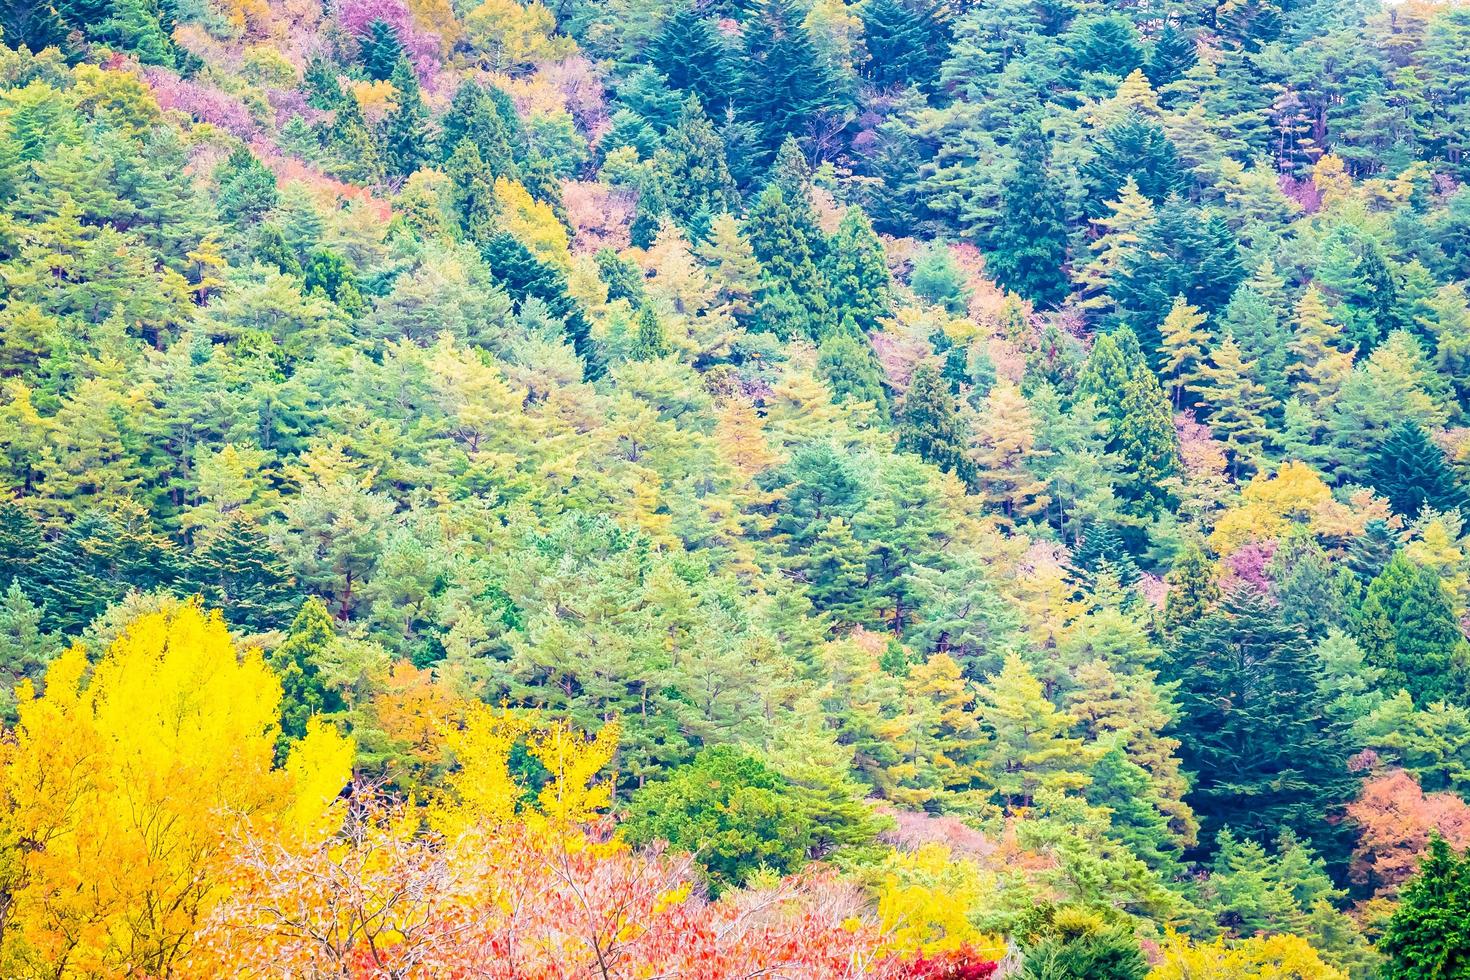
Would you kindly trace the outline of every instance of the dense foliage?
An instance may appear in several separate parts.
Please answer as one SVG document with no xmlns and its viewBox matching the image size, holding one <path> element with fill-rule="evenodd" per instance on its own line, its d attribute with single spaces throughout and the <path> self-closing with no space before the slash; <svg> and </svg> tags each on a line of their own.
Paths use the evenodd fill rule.
<svg viewBox="0 0 1470 980">
<path fill-rule="evenodd" d="M 1453 977 L 1465 972 L 1470 773 L 1470 495 L 1470 8 L 1421 0 L 1184 0 L 1165 6 L 1093 0 L 333 0 L 0 0 L 0 896 L 0 976 L 631 976 L 1281 978 Z"/>
</svg>

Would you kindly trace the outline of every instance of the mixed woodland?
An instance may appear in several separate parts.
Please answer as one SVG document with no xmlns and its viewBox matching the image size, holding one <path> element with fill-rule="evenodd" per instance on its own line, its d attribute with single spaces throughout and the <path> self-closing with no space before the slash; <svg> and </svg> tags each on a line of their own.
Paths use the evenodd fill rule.
<svg viewBox="0 0 1470 980">
<path fill-rule="evenodd" d="M 1470 973 L 1470 6 L 1421 0 L 74 0 L 0 0 L 0 976 L 12 978 L 1018 978 L 1022 980 L 1450 980 Z"/>
</svg>

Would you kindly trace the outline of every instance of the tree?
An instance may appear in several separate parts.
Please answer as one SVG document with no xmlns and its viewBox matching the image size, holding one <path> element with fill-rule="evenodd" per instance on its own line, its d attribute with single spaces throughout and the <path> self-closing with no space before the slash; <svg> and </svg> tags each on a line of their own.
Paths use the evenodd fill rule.
<svg viewBox="0 0 1470 980">
<path fill-rule="evenodd" d="M 835 105 L 838 89 L 824 60 L 819 56 L 796 8 L 787 0 L 766 0 L 743 30 L 744 52 L 738 75 L 739 105 L 742 117 L 756 129 L 761 157 L 774 152 L 787 137 L 801 135 L 814 115 Z"/>
<path fill-rule="evenodd" d="M 756 755 L 732 746 L 716 746 L 705 749 L 687 766 L 649 784 L 633 796 L 624 830 L 630 842 L 647 844 L 662 839 L 678 849 L 694 852 L 717 890 L 743 883 L 749 876 L 765 866 L 786 874 L 806 862 L 808 846 L 816 829 L 798 804 L 789 782 Z"/>
<path fill-rule="evenodd" d="M 428 111 L 424 103 L 417 77 L 407 58 L 400 58 L 389 77 L 395 91 L 394 106 L 384 122 L 384 164 L 389 175 L 405 179 L 429 161 Z"/>
<path fill-rule="evenodd" d="M 1082 72 L 1092 72 L 1109 75 L 1122 79 L 1141 66 L 1145 57 L 1135 27 L 1122 15 L 1084 17 L 1069 32 L 1071 44 L 1070 54 L 1073 65 Z"/>
<path fill-rule="evenodd" d="M 1379 947 L 1389 959 L 1383 974 L 1389 980 L 1417 980 L 1421 978 L 1452 978 L 1462 974 L 1465 962 L 1470 962 L 1470 858 L 1451 849 L 1444 839 L 1436 835 L 1431 839 L 1428 853 L 1415 878 L 1405 887 Z"/>
<path fill-rule="evenodd" d="M 1266 597 L 1251 589 L 1238 588 L 1226 594 L 1212 611 L 1177 633 L 1170 679 L 1178 681 L 1180 714 L 1177 730 L 1184 766 L 1196 775 L 1188 801 L 1199 816 L 1207 840 L 1227 826 L 1252 839 L 1264 841 L 1286 828 L 1313 842 L 1332 864 L 1347 856 L 1322 816 L 1348 800 L 1357 779 L 1348 771 L 1343 735 L 1323 719 L 1324 700 L 1315 683 L 1311 652 L 1301 628 L 1287 625 Z"/>
<path fill-rule="evenodd" d="M 783 326 L 778 335 L 803 334 L 814 339 L 823 335 L 830 326 L 831 310 L 828 298 L 829 285 L 821 269 L 824 247 L 805 201 L 789 202 L 780 187 L 773 183 L 762 192 L 747 213 L 743 230 L 771 286 L 788 294 L 795 308 L 789 311 L 794 322 Z"/>
<path fill-rule="evenodd" d="M 650 360 L 669 355 L 670 349 L 662 325 L 652 306 L 645 303 L 640 309 L 636 321 L 637 329 L 629 355 L 633 360 Z"/>
<path fill-rule="evenodd" d="M 287 841 L 324 832 L 332 818 L 333 802 L 348 779 L 352 745 L 330 728 L 316 725 L 292 747 L 285 766 L 273 768 L 279 688 L 257 651 L 237 652 L 221 619 L 190 604 L 135 619 L 101 657 L 83 688 L 87 652 L 78 644 L 51 664 L 44 697 L 22 688 L 15 742 L 7 744 L 0 763 L 8 815 L 3 843 L 7 866 L 19 868 L 4 939 L 8 962 L 95 964 L 99 972 L 114 974 L 138 967 L 160 976 L 172 972 L 211 909 L 227 894 L 218 860 L 230 836 L 220 833 L 222 821 L 234 834 L 256 832 Z"/>
<path fill-rule="evenodd" d="M 1175 147 L 1158 124 L 1132 111 L 1102 131 L 1092 145 L 1093 155 L 1082 170 L 1082 178 L 1089 189 L 1088 216 L 1094 219 L 1104 216 L 1105 203 L 1117 200 L 1129 185 L 1152 204 L 1158 205 L 1174 194 L 1183 192 L 1186 184 L 1185 175 L 1179 163 Z"/>
<path fill-rule="evenodd" d="M 1030 808 L 1037 793 L 1043 790 L 1080 790 L 1088 785 L 1087 758 L 1081 740 L 1067 735 L 1075 721 L 1045 699 L 1040 683 L 1015 652 L 1008 654 L 999 673 L 988 678 L 978 691 L 976 710 L 984 740 L 981 749 L 982 777 L 1009 810 Z"/>
<path fill-rule="evenodd" d="M 1294 334 L 1289 347 L 1291 358 L 1291 372 L 1297 381 L 1296 392 L 1308 405 L 1317 406 L 1329 401 L 1339 392 L 1352 369 L 1352 352 L 1340 352 L 1335 345 L 1341 330 L 1332 321 L 1324 298 L 1314 285 L 1309 285 L 1296 305 Z"/>
<path fill-rule="evenodd" d="M 1062 203 L 1065 198 L 1049 172 L 1049 145 L 1035 118 L 1022 123 L 1016 138 L 1016 166 L 1002 193 L 1000 218 L 986 246 L 988 274 L 1003 288 L 1013 291 L 1039 305 L 1049 305 L 1060 301 L 1066 292 L 1066 282 L 1062 271 L 1067 255 L 1068 230 Z"/>
<path fill-rule="evenodd" d="M 933 5 L 924 0 L 907 3 L 902 0 L 867 0 L 861 7 L 864 43 L 868 52 L 868 59 L 862 68 L 863 75 L 881 90 L 912 84 L 932 85 L 944 52 L 945 40 Z"/>
<path fill-rule="evenodd" d="M 891 281 L 883 246 L 863 212 L 855 207 L 847 210 L 828 244 L 825 274 L 829 285 L 834 318 L 841 324 L 843 316 L 851 316 L 857 328 L 865 333 L 878 329 L 880 321 L 892 314 Z"/>
<path fill-rule="evenodd" d="M 1200 371 L 1206 360 L 1206 347 L 1210 339 L 1210 332 L 1203 328 L 1208 318 L 1195 307 L 1188 304 L 1182 296 L 1177 296 L 1168 314 L 1160 325 L 1160 372 L 1170 383 L 1170 397 L 1174 407 L 1179 409 L 1183 394 L 1187 387 L 1197 384 L 1201 379 Z"/>
<path fill-rule="evenodd" d="M 651 64 L 667 81 L 672 88 L 688 91 L 711 111 L 720 111 L 728 104 L 731 95 L 729 53 L 727 46 L 716 24 L 692 3 L 685 3 L 678 6 L 664 18 L 661 28 L 650 42 L 645 54 Z"/>
<path fill-rule="evenodd" d="M 692 96 L 684 103 L 676 122 L 664 135 L 654 156 L 654 170 L 667 185 L 670 213 L 686 229 L 706 230 L 712 216 L 734 210 L 739 198 L 725 159 L 725 146 L 698 100 Z"/>
<path fill-rule="evenodd" d="M 303 603 L 280 645 L 269 655 L 268 662 L 279 678 L 282 690 L 281 711 L 281 748 L 306 734 L 314 716 L 339 712 L 343 706 L 339 693 L 324 682 L 322 668 L 327 653 L 335 637 L 333 618 L 322 601 L 312 596 Z"/>
<path fill-rule="evenodd" d="M 1135 371 L 1125 387 L 1122 405 L 1122 418 L 1116 429 L 1116 450 L 1123 464 L 1124 477 L 1119 486 L 1120 495 L 1131 504 L 1137 514 L 1155 513 L 1167 500 L 1166 483 L 1180 471 L 1178 440 L 1169 403 L 1153 372 L 1145 368 Z"/>
<path fill-rule="evenodd" d="M 912 452 L 943 470 L 953 473 L 961 479 L 968 481 L 971 468 L 966 455 L 967 439 L 964 432 L 964 424 L 953 396 L 934 365 L 927 362 L 915 369 L 909 387 L 897 411 L 895 420 L 898 434 L 898 451 Z"/>
<path fill-rule="evenodd" d="M 1264 386 L 1254 380 L 1255 364 L 1248 360 L 1234 338 L 1227 334 L 1211 351 L 1211 363 L 1199 369 L 1200 380 L 1190 389 L 1210 412 L 1209 421 L 1212 429 L 1221 435 L 1231 451 L 1233 468 L 1236 473 L 1256 468 L 1264 453 L 1269 434 L 1265 424 L 1270 402 Z"/>
<path fill-rule="evenodd" d="M 375 19 L 368 25 L 366 33 L 358 38 L 359 59 L 368 78 L 375 81 L 382 81 L 390 78 L 399 62 L 405 58 L 404 50 L 394 26 L 381 19 Z"/>
<path fill-rule="evenodd" d="M 216 169 L 215 179 L 219 188 L 217 202 L 222 217 L 242 227 L 247 227 L 256 222 L 278 203 L 277 181 L 275 175 L 244 146 L 234 149 L 227 160 Z"/>
<path fill-rule="evenodd" d="M 1404 686 L 1421 706 L 1443 699 L 1461 702 L 1466 686 L 1466 660 L 1470 653 L 1449 599 L 1437 573 L 1412 561 L 1400 551 L 1369 585 L 1358 614 L 1357 637 L 1371 665 L 1384 669 L 1389 686 Z"/>
<path fill-rule="evenodd" d="M 838 329 L 822 340 L 818 350 L 817 373 L 830 387 L 837 402 L 851 401 L 872 403 L 881 413 L 886 413 L 887 401 L 881 369 L 867 341 L 849 316 L 843 323 L 851 325 L 849 329 Z"/>
<path fill-rule="evenodd" d="M 1185 31 L 1180 29 L 1171 19 L 1158 34 L 1149 50 L 1144 68 L 1149 80 L 1157 90 L 1183 77 L 1197 62 L 1195 40 Z"/>
<path fill-rule="evenodd" d="M 1396 512 L 1410 518 L 1416 517 L 1425 506 L 1442 511 L 1466 507 L 1467 500 L 1464 490 L 1445 461 L 1443 453 L 1429 438 L 1423 427 L 1413 420 L 1405 420 L 1395 427 L 1379 447 L 1370 464 L 1369 477 L 1371 484 L 1389 500 Z"/>
</svg>

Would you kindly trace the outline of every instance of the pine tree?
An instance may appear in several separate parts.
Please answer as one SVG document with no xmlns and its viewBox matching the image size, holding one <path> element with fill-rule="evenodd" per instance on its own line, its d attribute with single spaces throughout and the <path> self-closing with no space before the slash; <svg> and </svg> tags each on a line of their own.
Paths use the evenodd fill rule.
<svg viewBox="0 0 1470 980">
<path fill-rule="evenodd" d="M 1465 491 L 1446 462 L 1442 451 L 1432 442 L 1422 426 L 1411 419 L 1400 423 L 1380 445 L 1371 462 L 1369 479 L 1372 486 L 1388 499 L 1396 512 L 1409 518 L 1417 517 L 1424 506 L 1442 511 L 1465 507 L 1467 503 Z"/>
<path fill-rule="evenodd" d="M 828 245 L 825 271 L 834 315 L 839 322 L 845 316 L 851 315 L 858 329 L 866 333 L 877 329 L 880 320 L 891 315 L 891 280 L 883 246 L 865 215 L 856 207 L 848 209 Z"/>
<path fill-rule="evenodd" d="M 429 154 L 428 111 L 423 100 L 417 76 L 407 58 L 400 58 L 390 77 L 395 92 L 394 107 L 384 121 L 383 156 L 387 173 L 392 177 L 406 178 L 428 162 Z"/>
<path fill-rule="evenodd" d="M 1206 359 L 1205 347 L 1211 337 L 1205 326 L 1208 318 L 1195 307 L 1187 303 L 1183 296 L 1177 296 L 1168 315 L 1160 326 L 1161 373 L 1170 383 L 1170 398 L 1176 410 L 1180 405 L 1184 391 L 1201 380 L 1200 370 Z"/>
<path fill-rule="evenodd" d="M 1040 682 L 1015 652 L 1008 654 L 1000 672 L 980 687 L 976 700 L 976 713 L 984 740 L 981 750 L 982 777 L 1010 811 L 1031 807 L 1037 792 L 1044 790 L 1081 790 L 1089 783 L 1087 754 L 1081 740 L 1068 735 L 1075 719 L 1060 711 L 1045 698 Z"/>
<path fill-rule="evenodd" d="M 359 38 L 359 59 L 368 78 L 374 81 L 382 81 L 390 78 L 400 60 L 406 56 L 394 27 L 380 18 L 369 23 L 366 34 Z"/>
<path fill-rule="evenodd" d="M 899 88 L 911 84 L 932 85 L 944 52 L 944 38 L 933 6 L 925 0 L 906 3 L 902 0 L 867 0 L 861 6 L 864 42 L 869 56 L 862 69 L 865 77 L 878 89 Z"/>
<path fill-rule="evenodd" d="M 252 521 L 233 514 L 217 527 L 205 545 L 194 552 L 183 571 L 188 589 L 201 595 L 209 607 L 221 609 L 231 624 L 253 633 L 266 632 L 279 626 L 296 600 L 296 593 L 291 587 L 289 571 L 270 547 L 264 531 Z"/>
<path fill-rule="evenodd" d="M 1158 124 L 1132 111 L 1104 130 L 1093 143 L 1093 155 L 1082 169 L 1082 178 L 1089 190 L 1088 216 L 1095 219 L 1106 214 L 1106 204 L 1119 198 L 1130 179 L 1138 193 L 1156 206 L 1172 195 L 1184 191 L 1187 181 L 1173 144 Z"/>
<path fill-rule="evenodd" d="M 1254 380 L 1254 364 L 1246 360 L 1234 338 L 1227 335 L 1212 351 L 1210 364 L 1200 369 L 1200 380 L 1189 389 L 1199 397 L 1200 403 L 1209 410 L 1209 424 L 1231 450 L 1234 472 L 1256 468 L 1265 451 L 1264 446 L 1269 436 L 1265 422 L 1271 403 L 1264 387 Z"/>
<path fill-rule="evenodd" d="M 1176 633 L 1171 680 L 1177 682 L 1180 711 L 1176 732 L 1181 741 L 1181 760 L 1196 777 L 1188 801 L 1200 817 L 1204 839 L 1212 839 L 1226 825 L 1253 840 L 1267 840 L 1287 827 L 1314 842 L 1331 863 L 1345 859 L 1340 831 L 1322 818 L 1353 795 L 1356 779 L 1346 766 L 1343 734 L 1323 720 L 1324 698 L 1317 688 L 1310 646 L 1300 628 L 1286 625 L 1268 598 L 1247 587 L 1229 592 L 1210 613 Z"/>
<path fill-rule="evenodd" d="M 1072 64 L 1080 71 L 1106 74 L 1122 79 L 1141 66 L 1144 59 L 1144 52 L 1136 30 L 1127 19 L 1119 15 L 1084 18 L 1070 31 L 1070 55 Z"/>
<path fill-rule="evenodd" d="M 1415 878 L 1404 889 L 1378 948 L 1389 958 L 1383 972 L 1384 980 L 1423 980 L 1436 977 L 1446 980 L 1464 975 L 1464 964 L 1470 961 L 1470 857 L 1455 853 L 1437 832 L 1430 840 L 1429 849 Z"/>
<path fill-rule="evenodd" d="M 780 187 L 772 184 L 761 193 L 747 214 L 743 230 L 766 275 L 777 288 L 785 287 L 794 303 L 794 309 L 781 311 L 798 316 L 794 329 L 814 339 L 822 336 L 828 328 L 831 311 L 827 298 L 828 284 L 819 266 L 822 244 L 816 240 L 820 233 L 804 214 L 804 208 L 789 203 Z"/>
<path fill-rule="evenodd" d="M 659 31 L 650 42 L 645 54 L 649 62 L 667 81 L 672 88 L 689 92 L 711 111 L 718 112 L 729 103 L 731 70 L 728 48 L 716 24 L 691 3 L 682 3 L 666 16 Z"/>
<path fill-rule="evenodd" d="M 1286 372 L 1290 335 L 1267 300 L 1246 282 L 1236 289 L 1225 309 L 1220 321 L 1221 329 L 1240 345 L 1245 360 L 1252 365 L 1252 378 L 1264 388 L 1274 404 L 1280 405 L 1290 395 Z"/>
<path fill-rule="evenodd" d="M 1066 293 L 1066 280 L 1061 267 L 1066 263 L 1068 235 L 1062 192 L 1049 173 L 1049 146 L 1035 119 L 1029 118 L 1021 124 L 1016 139 L 1017 165 L 1003 189 L 1000 218 L 987 245 L 987 273 L 1003 288 L 1013 291 L 1039 305 L 1050 305 L 1059 302 Z"/>
<path fill-rule="evenodd" d="M 1416 564 L 1400 551 L 1370 584 L 1357 615 L 1356 636 L 1370 665 L 1384 669 L 1388 689 L 1403 686 L 1421 706 L 1441 700 L 1462 703 L 1466 689 L 1466 654 L 1470 653 L 1449 598 L 1439 576 L 1431 569 Z"/>
<path fill-rule="evenodd" d="M 276 176 L 246 148 L 242 146 L 236 148 L 214 174 L 219 187 L 218 205 L 222 218 L 242 227 L 248 227 L 261 219 L 264 214 L 276 206 L 279 199 Z"/>
<path fill-rule="evenodd" d="M 1289 348 L 1292 361 L 1291 374 L 1297 380 L 1296 393 L 1308 406 L 1319 406 L 1331 400 L 1341 388 L 1352 368 L 1352 353 L 1338 351 L 1334 344 L 1341 331 L 1332 321 L 1326 303 L 1315 285 L 1309 285 L 1296 305 L 1294 335 Z"/>
<path fill-rule="evenodd" d="M 902 452 L 910 452 L 967 482 L 971 479 L 971 468 L 965 453 L 967 440 L 957 405 L 948 387 L 933 364 L 925 361 L 916 368 L 896 416 L 898 438 L 897 449 Z"/>
</svg>

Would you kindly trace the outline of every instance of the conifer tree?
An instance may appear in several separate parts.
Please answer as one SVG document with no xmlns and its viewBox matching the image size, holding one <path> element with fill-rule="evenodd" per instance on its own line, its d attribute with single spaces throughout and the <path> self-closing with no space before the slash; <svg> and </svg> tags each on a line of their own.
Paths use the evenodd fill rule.
<svg viewBox="0 0 1470 980">
<path fill-rule="evenodd" d="M 764 0 L 757 12 L 746 25 L 743 34 L 744 52 L 739 74 L 740 107 L 744 118 L 751 123 L 759 135 L 759 146 L 768 154 L 774 152 L 787 137 L 799 134 L 815 114 L 833 105 L 837 87 L 824 60 L 819 56 L 802 21 L 803 17 L 789 0 Z"/>
<path fill-rule="evenodd" d="M 1339 351 L 1334 344 L 1341 331 L 1332 321 L 1327 305 L 1315 285 L 1309 285 L 1296 305 L 1294 334 L 1289 350 L 1292 362 L 1291 373 L 1297 380 L 1296 393 L 1308 406 L 1318 406 L 1330 400 L 1341 388 L 1352 368 L 1352 353 Z"/>
<path fill-rule="evenodd" d="M 281 716 L 281 744 L 301 738 L 306 732 L 308 720 L 314 715 L 339 711 L 343 706 L 339 694 L 325 684 L 321 674 L 322 659 L 335 638 L 334 622 L 324 603 L 315 596 L 306 600 L 287 631 L 285 639 L 271 654 L 269 662 L 279 677 L 282 685 Z"/>
<path fill-rule="evenodd" d="M 428 112 L 423 100 L 417 76 L 407 58 L 400 58 L 390 77 L 395 92 L 394 107 L 384 121 L 384 161 L 387 172 L 392 177 L 405 178 L 427 163 L 429 158 Z"/>
<path fill-rule="evenodd" d="M 1201 380 L 1200 371 L 1206 360 L 1206 347 L 1211 336 L 1205 326 L 1208 318 L 1195 307 L 1187 303 L 1183 296 L 1177 296 L 1168 315 L 1160 325 L 1161 375 L 1170 382 L 1170 398 L 1176 410 L 1180 405 L 1184 391 Z"/>
<path fill-rule="evenodd" d="M 389 80 L 399 61 L 404 58 L 404 50 L 393 26 L 380 18 L 369 23 L 366 33 L 358 39 L 359 49 L 359 59 L 368 78 L 374 81 Z"/>
<path fill-rule="evenodd" d="M 1384 670 L 1388 688 L 1405 687 L 1420 706 L 1441 700 L 1462 702 L 1466 688 L 1466 654 L 1470 653 L 1446 591 L 1436 571 L 1414 563 L 1401 550 L 1369 585 L 1357 616 L 1356 636 L 1370 665 Z"/>
<path fill-rule="evenodd" d="M 762 192 L 747 214 L 743 230 L 766 275 L 777 289 L 785 288 L 793 308 L 782 309 L 781 313 L 796 318 L 795 329 L 788 327 L 787 331 L 803 333 L 812 338 L 821 337 L 828 328 L 831 311 L 827 296 L 828 284 L 819 266 L 820 254 L 813 236 L 815 229 L 808 227 L 801 210 L 788 202 L 780 187 L 773 184 Z"/>
<path fill-rule="evenodd" d="M 866 333 L 877 329 L 880 320 L 891 315 L 891 280 L 883 247 L 866 216 L 856 207 L 848 209 L 827 247 L 826 274 L 834 315 L 839 321 L 850 314 L 858 329 Z"/>
<path fill-rule="evenodd" d="M 728 48 L 716 24 L 692 3 L 680 4 L 664 18 L 661 28 L 651 41 L 645 53 L 650 63 L 667 81 L 672 88 L 687 91 L 711 111 L 718 112 L 728 104 L 731 72 Z"/>
<path fill-rule="evenodd" d="M 726 162 L 724 144 L 696 97 L 691 96 L 683 105 L 676 123 L 663 136 L 660 147 L 654 154 L 654 169 L 667 186 L 670 213 L 685 229 L 693 229 L 701 222 L 707 223 L 714 215 L 733 210 L 738 203 L 738 195 Z"/>
<path fill-rule="evenodd" d="M 1287 827 L 1314 842 L 1331 863 L 1346 858 L 1340 832 L 1322 818 L 1352 796 L 1356 779 L 1348 768 L 1342 733 L 1323 720 L 1325 704 L 1317 686 L 1310 647 L 1300 628 L 1285 624 L 1269 599 L 1253 589 L 1241 588 L 1226 594 L 1210 613 L 1176 633 L 1171 680 L 1177 681 L 1180 713 L 1177 729 L 1184 766 L 1196 775 L 1188 801 L 1200 817 L 1204 839 L 1212 839 L 1226 825 L 1254 840 L 1268 840 Z"/>
<path fill-rule="evenodd" d="M 1197 62 L 1195 41 L 1170 20 L 1159 33 L 1150 48 L 1145 66 L 1145 71 L 1154 88 L 1161 88 L 1183 77 Z"/>
<path fill-rule="evenodd" d="M 1219 599 L 1221 594 L 1214 565 L 1197 542 L 1191 542 L 1167 576 L 1169 591 L 1166 598 L 1163 622 L 1165 633 L 1171 636 L 1201 620 Z"/>
<path fill-rule="evenodd" d="M 1441 511 L 1465 507 L 1467 501 L 1464 489 L 1446 462 L 1443 453 L 1429 438 L 1423 427 L 1413 420 L 1405 420 L 1395 427 L 1379 447 L 1371 462 L 1369 479 L 1373 487 L 1389 500 L 1396 512 L 1409 518 L 1417 517 L 1425 506 Z"/>
<path fill-rule="evenodd" d="M 944 38 L 933 6 L 926 0 L 866 0 L 861 6 L 864 42 L 868 52 L 868 59 L 862 69 L 865 77 L 878 89 L 898 88 L 911 84 L 928 85 L 933 83 L 944 52 Z"/>
<path fill-rule="evenodd" d="M 835 401 L 871 402 L 881 413 L 886 413 L 887 400 L 882 381 L 882 371 L 865 337 L 858 331 L 850 316 L 844 320 L 844 327 L 833 332 L 823 339 L 818 350 L 817 373 L 831 388 Z"/>
<path fill-rule="evenodd" d="M 986 245 L 986 272 L 1003 288 L 1015 292 L 1038 305 L 1050 305 L 1060 301 L 1067 291 L 1063 267 L 1066 262 L 1068 235 L 1062 192 L 1049 173 L 1049 144 L 1034 117 L 1021 123 L 1016 139 L 1017 165 L 1003 188 L 1000 218 Z"/>
<path fill-rule="evenodd" d="M 1145 230 L 1155 218 L 1154 205 L 1140 193 L 1136 180 L 1129 174 L 1115 199 L 1106 203 L 1107 212 L 1093 221 L 1103 232 L 1088 245 L 1094 256 L 1075 276 L 1082 298 L 1082 307 L 1103 313 L 1112 309 L 1115 304 L 1110 292 L 1114 278 L 1123 267 L 1125 262 L 1142 241 Z"/>
<path fill-rule="evenodd" d="M 1139 515 L 1153 514 L 1167 499 L 1166 482 L 1177 474 L 1180 468 L 1178 442 L 1169 403 L 1153 372 L 1144 368 L 1134 372 L 1127 383 L 1121 405 L 1122 416 L 1116 430 L 1116 451 L 1123 463 L 1123 477 L 1119 486 L 1120 493 Z"/>
<path fill-rule="evenodd" d="M 644 304 L 639 311 L 636 323 L 637 329 L 629 356 L 634 360 L 652 360 L 668 355 L 670 350 L 660 319 L 650 305 Z"/>
<path fill-rule="evenodd" d="M 873 612 L 872 601 L 868 594 L 867 548 L 854 537 L 851 526 L 840 517 L 833 517 L 821 530 L 807 552 L 803 566 L 808 585 L 807 593 L 817 609 L 829 613 L 839 622 L 849 624 L 864 624 L 869 622 Z"/>
<path fill-rule="evenodd" d="M 1269 434 L 1266 424 L 1270 401 L 1264 387 L 1254 380 L 1254 363 L 1246 360 L 1234 338 L 1226 335 L 1211 353 L 1211 363 L 1200 369 L 1200 380 L 1189 389 L 1198 396 L 1201 404 L 1209 410 L 1210 424 L 1231 450 L 1235 473 L 1254 469 L 1262 457 Z"/>
<path fill-rule="evenodd" d="M 1460 965 L 1470 960 L 1470 856 L 1453 851 L 1439 834 L 1431 836 L 1428 851 L 1415 878 L 1404 888 L 1379 947 L 1388 958 L 1383 974 L 1386 980 L 1419 980 L 1442 977 L 1446 980 L 1463 972 Z"/>
<path fill-rule="evenodd" d="M 1046 699 L 1040 682 L 1015 652 L 1008 654 L 999 673 L 988 678 L 977 694 L 975 711 L 984 740 L 980 752 L 982 777 L 1009 811 L 1030 807 L 1040 790 L 1082 790 L 1090 781 L 1087 771 L 1089 762 L 1081 740 L 1068 735 L 1075 719 L 1057 709 Z"/>
<path fill-rule="evenodd" d="M 925 361 L 916 368 L 896 415 L 899 450 L 912 453 L 967 482 L 971 479 L 971 468 L 966 455 L 964 424 L 949 388 L 933 364 Z"/>
</svg>

